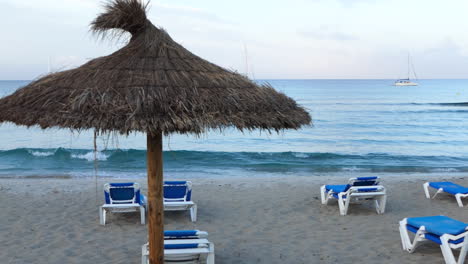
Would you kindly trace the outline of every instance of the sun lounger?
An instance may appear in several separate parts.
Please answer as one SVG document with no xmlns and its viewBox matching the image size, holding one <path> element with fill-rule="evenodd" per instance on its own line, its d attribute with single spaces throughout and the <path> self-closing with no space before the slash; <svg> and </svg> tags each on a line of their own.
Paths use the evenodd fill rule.
<svg viewBox="0 0 468 264">
<path fill-rule="evenodd" d="M 432 199 L 436 197 L 439 194 L 443 192 L 454 195 L 458 204 L 459 207 L 463 207 L 462 198 L 464 198 L 468 197 L 468 187 L 464 187 L 460 185 L 450 182 L 427 182 L 423 184 L 423 185 L 426 197 L 429 199 L 431 198 L 430 196 L 429 187 L 433 188 L 437 190 Z"/>
<path fill-rule="evenodd" d="M 463 264 L 468 250 L 468 224 L 462 222 L 445 216 L 430 216 L 426 217 L 405 218 L 400 222 L 400 227 L 399 228 L 403 249 L 408 251 L 409 253 L 413 253 L 417 247 L 422 243 L 420 242 L 431 241 L 440 245 L 446 264 Z M 461 249 L 457 262 L 453 253 L 453 249 Z M 410 240 L 409 231 L 415 234 L 413 241 Z"/>
<path fill-rule="evenodd" d="M 322 204 L 327 205 L 330 199 L 337 199 L 341 216 L 347 214 L 350 203 L 356 201 L 371 200 L 375 200 L 376 210 L 378 214 L 382 214 L 385 212 L 386 198 L 386 191 L 384 187 L 379 185 L 379 177 L 358 177 L 349 179 L 349 183 L 345 185 L 322 185 L 320 191 Z"/>
<path fill-rule="evenodd" d="M 100 206 L 99 210 L 100 218 L 100 224 L 105 226 L 106 220 L 106 213 L 109 212 L 115 213 L 140 212 L 141 224 L 145 224 L 145 206 L 146 200 L 145 196 L 140 193 L 140 188 L 138 183 L 106 183 L 104 185 L 105 205 Z"/>
<path fill-rule="evenodd" d="M 215 264 L 214 248 L 214 244 L 207 240 L 208 234 L 207 232 L 195 230 L 187 230 L 183 231 L 164 231 L 164 259 L 165 263 L 190 263 L 211 264 Z M 142 246 L 142 264 L 148 264 L 149 262 L 148 243 Z"/>
<path fill-rule="evenodd" d="M 188 181 L 164 181 L 164 210 L 167 211 L 190 210 L 191 221 L 195 222 L 197 218 L 197 206 L 192 200 L 192 182 Z"/>
</svg>

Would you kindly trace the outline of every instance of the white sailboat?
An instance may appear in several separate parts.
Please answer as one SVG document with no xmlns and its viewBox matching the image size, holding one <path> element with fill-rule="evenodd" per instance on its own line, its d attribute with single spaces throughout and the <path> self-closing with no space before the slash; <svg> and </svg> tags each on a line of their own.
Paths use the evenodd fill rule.
<svg viewBox="0 0 468 264">
<path fill-rule="evenodd" d="M 408 53 L 408 65 L 407 78 L 405 79 L 399 79 L 394 82 L 394 86 L 418 86 L 418 83 L 414 82 L 410 80 L 410 56 Z M 417 79 L 416 74 L 413 66 L 413 73 Z"/>
</svg>

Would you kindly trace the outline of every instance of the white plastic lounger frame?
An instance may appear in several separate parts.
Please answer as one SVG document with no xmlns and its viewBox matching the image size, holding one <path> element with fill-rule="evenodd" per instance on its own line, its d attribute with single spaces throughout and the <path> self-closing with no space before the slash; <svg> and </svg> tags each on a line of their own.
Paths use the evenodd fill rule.
<svg viewBox="0 0 468 264">
<path fill-rule="evenodd" d="M 429 186 L 430 182 L 427 182 L 423 184 L 423 186 L 426 198 L 430 199 L 434 199 L 437 195 L 443 192 L 445 192 L 443 188 L 441 188 L 437 189 L 436 193 L 431 197 L 429 189 L 430 185 Z M 468 196 L 468 194 L 456 193 L 458 194 L 454 194 L 455 197 L 458 205 L 459 207 L 463 207 L 464 206 L 462 200 L 462 198 L 467 198 Z"/>
<path fill-rule="evenodd" d="M 376 210 L 377 214 L 382 214 L 385 212 L 386 200 L 386 189 L 382 186 L 371 186 L 377 190 L 369 192 L 370 191 L 361 192 L 361 190 L 370 188 L 367 186 L 362 186 L 360 187 L 351 187 L 347 192 L 343 192 L 338 194 L 338 203 L 341 216 L 342 215 L 346 215 L 348 211 L 350 202 L 360 201 L 367 200 L 372 200 L 375 202 Z"/>
<path fill-rule="evenodd" d="M 449 234 L 445 234 L 440 237 L 441 243 L 440 247 L 446 264 L 463 264 L 465 259 L 467 255 L 468 247 L 468 230 L 460 235 L 454 236 Z M 409 232 L 407 228 L 407 218 L 406 218 L 399 222 L 399 228 L 401 239 L 403 249 L 409 252 L 409 253 L 413 253 L 418 246 L 425 242 L 431 241 L 425 238 L 426 231 L 424 226 L 421 226 L 416 233 L 412 243 L 409 236 Z M 461 249 L 459 256 L 458 261 L 456 260 L 452 250 Z M 464 238 L 464 242 L 457 244 L 450 243 L 450 241 L 461 239 Z"/>
<path fill-rule="evenodd" d="M 191 199 L 192 185 L 192 181 L 168 181 L 164 182 L 165 191 L 172 187 L 185 187 L 186 189 L 185 194 L 175 198 L 168 198 L 165 192 L 164 199 L 164 211 L 182 211 L 189 210 L 191 219 L 192 222 L 196 222 L 197 218 L 197 204 L 192 201 Z"/>
<path fill-rule="evenodd" d="M 321 194 L 321 198 L 322 204 L 327 205 L 330 199 L 337 199 L 341 216 L 347 215 L 350 203 L 359 201 L 368 200 L 372 200 L 375 202 L 376 210 L 377 214 L 382 214 L 385 212 L 386 202 L 387 197 L 385 187 L 380 185 L 358 186 L 351 186 L 356 182 L 358 178 L 351 178 L 349 181 L 350 188 L 349 186 L 345 191 L 341 192 L 326 191 L 326 185 L 321 186 L 320 190 Z M 378 183 L 378 179 L 377 177 L 375 183 Z"/>
<path fill-rule="evenodd" d="M 142 195 L 138 198 L 136 197 L 140 195 L 140 187 L 138 183 L 131 183 L 131 185 L 124 184 L 122 185 L 111 183 L 107 183 L 103 185 L 106 198 L 106 203 L 99 207 L 100 222 L 101 226 L 106 224 L 106 217 L 107 211 L 114 213 L 140 212 L 140 216 L 141 224 L 145 224 L 145 214 L 146 212 L 145 201 L 141 201 L 140 199 L 145 199 Z M 132 199 L 126 200 L 114 200 L 110 194 L 112 188 L 133 188 L 135 194 Z"/>
<path fill-rule="evenodd" d="M 194 244 L 198 244 L 198 247 L 192 248 L 184 248 L 164 249 L 164 263 L 194 264 L 215 264 L 214 244 L 210 242 L 206 239 L 206 236 L 202 236 L 203 238 L 179 239 L 165 239 L 164 242 L 165 245 L 175 245 Z M 142 259 L 141 264 L 149 264 L 148 251 L 148 242 L 142 246 Z M 201 232 L 206 234 L 206 232 Z"/>
</svg>

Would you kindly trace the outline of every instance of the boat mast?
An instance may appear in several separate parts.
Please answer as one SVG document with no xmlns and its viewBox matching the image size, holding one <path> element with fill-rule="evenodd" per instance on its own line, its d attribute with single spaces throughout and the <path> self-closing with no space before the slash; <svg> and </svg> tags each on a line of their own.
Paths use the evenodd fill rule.
<svg viewBox="0 0 468 264">
<path fill-rule="evenodd" d="M 410 55 L 408 52 L 408 58 L 407 73 L 407 78 L 409 81 L 410 77 Z"/>
</svg>

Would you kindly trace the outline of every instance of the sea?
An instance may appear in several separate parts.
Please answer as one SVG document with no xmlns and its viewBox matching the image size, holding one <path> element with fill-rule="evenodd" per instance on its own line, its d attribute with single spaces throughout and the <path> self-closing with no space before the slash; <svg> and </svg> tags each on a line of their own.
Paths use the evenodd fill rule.
<svg viewBox="0 0 468 264">
<path fill-rule="evenodd" d="M 468 98 L 468 80 L 419 80 L 419 86 L 407 87 L 392 86 L 394 80 L 256 80 L 260 83 L 268 83 L 278 90 L 291 97 L 310 112 L 314 124 L 299 130 L 288 130 L 278 134 L 259 131 L 241 132 L 231 128 L 222 132 L 210 131 L 200 136 L 175 134 L 164 138 L 164 172 L 167 178 L 228 177 L 271 177 L 348 175 L 376 175 L 385 174 L 394 177 L 409 177 L 420 174 L 456 175 L 468 173 Z M 146 176 L 146 136 L 140 132 L 124 136 L 116 134 L 101 135 L 97 138 L 98 152 L 93 152 L 93 131 L 72 131 L 65 129 L 52 129 L 42 130 L 36 127 L 28 128 L 6 123 L 0 125 L 0 177 L 97 177 L 138 178 Z M 0 98 L 29 83 L 29 81 L 0 81 Z"/>
</svg>

